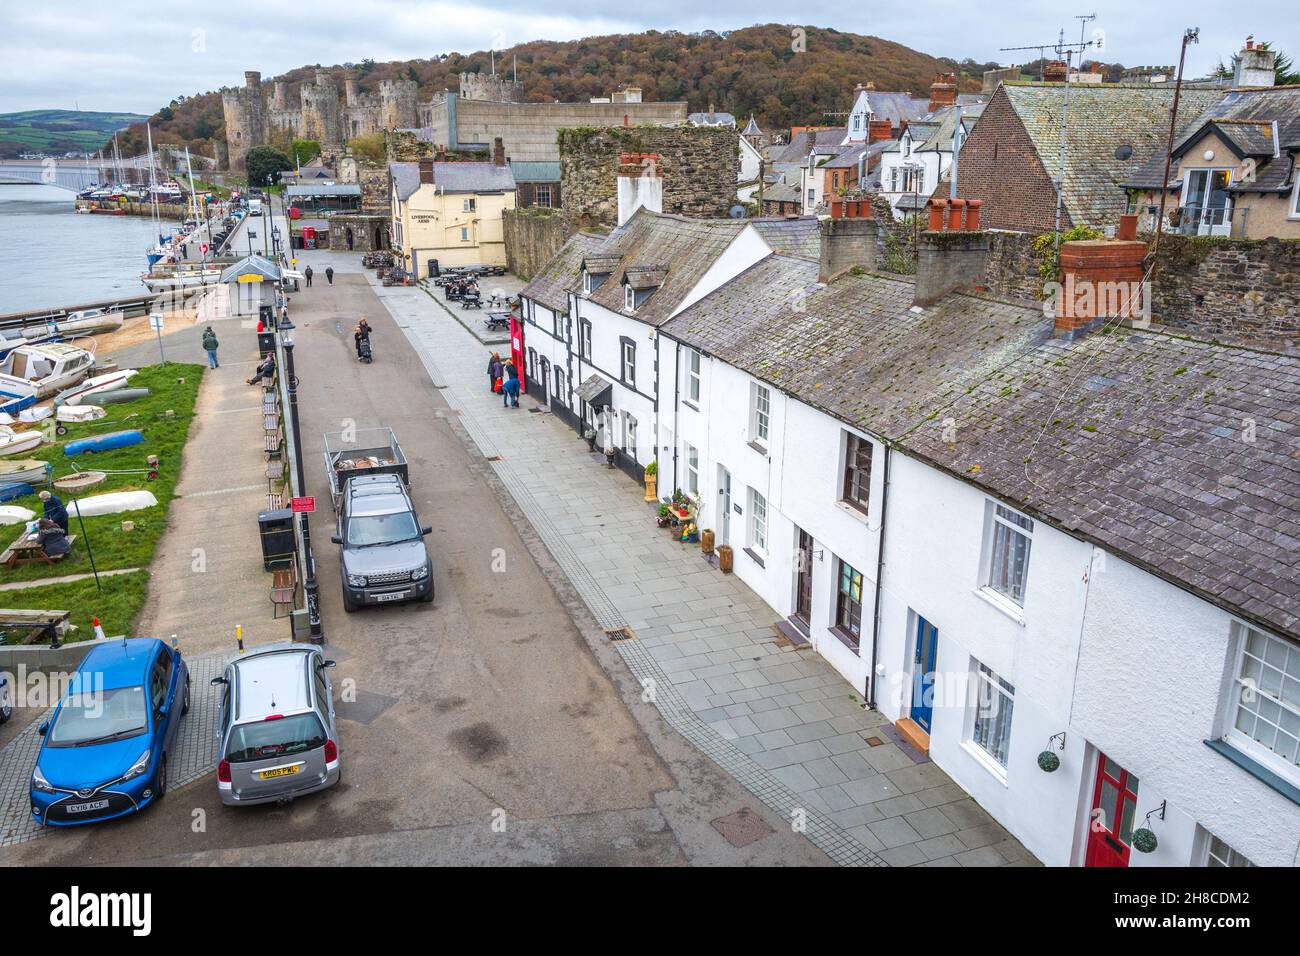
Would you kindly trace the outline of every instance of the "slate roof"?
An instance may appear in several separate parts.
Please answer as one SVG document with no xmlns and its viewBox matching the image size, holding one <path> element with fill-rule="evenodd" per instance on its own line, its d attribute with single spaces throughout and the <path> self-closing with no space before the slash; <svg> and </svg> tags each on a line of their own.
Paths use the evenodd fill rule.
<svg viewBox="0 0 1300 956">
<path fill-rule="evenodd" d="M 337 184 L 310 184 L 287 186 L 286 194 L 291 197 L 298 196 L 360 196 L 361 190 L 358 184 L 335 183 Z"/>
<path fill-rule="evenodd" d="M 628 221 L 609 234 L 590 254 L 619 255 L 620 259 L 610 278 L 589 296 L 590 300 L 613 312 L 625 314 L 651 325 L 659 325 L 668 318 L 713 263 L 748 225 L 741 220 L 707 220 L 652 212 L 641 206 Z M 623 282 L 628 268 L 658 266 L 665 270 L 662 284 L 634 313 L 625 309 Z"/>
<path fill-rule="evenodd" d="M 842 421 L 895 443 L 897 448 L 1084 540 L 1089 540 L 1232 611 L 1285 634 L 1300 635 L 1300 372 L 1300 359 L 1151 331 L 1097 332 L 1072 341 L 1050 338 L 1051 322 L 1039 309 L 966 294 L 951 295 L 930 308 L 912 311 L 913 281 L 886 275 L 847 276 L 828 286 L 817 284 L 817 264 L 774 254 L 666 323 L 660 331 L 734 365 Z M 944 442 L 945 418 L 957 424 L 957 442 Z M 1253 443 L 1240 437 L 1249 418 L 1257 424 Z"/>
<path fill-rule="evenodd" d="M 756 122 L 755 118 L 752 113 L 748 122 L 741 135 L 761 135 L 761 130 Z"/>
<path fill-rule="evenodd" d="M 1212 132 L 1236 148 L 1241 157 L 1251 156 L 1260 161 L 1254 183 L 1233 183 L 1232 191 L 1286 191 L 1291 187 L 1294 158 L 1288 151 L 1300 150 L 1300 87 L 1278 87 L 1265 89 L 1219 91 L 1215 101 L 1204 111 L 1180 130 L 1175 140 L 1174 156 L 1179 157 L 1192 149 L 1207 132 Z M 1160 151 L 1131 176 L 1125 185 L 1135 189 L 1159 189 L 1165 159 Z M 1170 188 L 1179 188 L 1182 181 L 1175 178 L 1176 159 L 1171 168 Z M 1277 125 L 1277 139 L 1274 143 L 1272 128 L 1275 120 Z M 1275 151 L 1282 154 L 1273 159 Z"/>
<path fill-rule="evenodd" d="M 236 281 L 240 275 L 260 274 L 264 281 L 278 281 L 281 277 L 281 270 L 275 263 L 258 254 L 253 254 L 242 258 L 225 269 L 220 276 L 220 281 L 224 283 Z"/>
<path fill-rule="evenodd" d="M 688 114 L 687 119 L 691 124 L 701 126 L 713 126 L 736 127 L 736 120 L 734 115 L 728 112 L 696 112 Z"/>
<path fill-rule="evenodd" d="M 490 162 L 434 162 L 433 167 L 434 183 L 445 193 L 465 193 L 512 192 L 516 187 L 514 176 L 509 165 L 498 166 Z M 420 187 L 418 162 L 391 162 L 389 167 L 396 185 L 399 200 L 406 201 Z"/>
<path fill-rule="evenodd" d="M 580 284 L 582 261 L 587 254 L 599 247 L 602 237 L 584 233 L 578 233 L 570 238 L 521 290 L 521 296 L 529 298 L 555 311 L 568 312 L 568 290 Z"/>
<path fill-rule="evenodd" d="M 794 203 L 802 204 L 802 195 L 799 187 L 784 183 L 778 183 L 773 185 L 766 186 L 763 193 L 764 201 Z"/>
<path fill-rule="evenodd" d="M 510 164 L 515 178 L 516 183 L 538 183 L 559 182 L 561 178 L 560 163 L 543 161 L 515 161 Z"/>
<path fill-rule="evenodd" d="M 769 158 L 770 162 L 774 164 L 780 163 L 801 164 L 805 162 L 815 146 L 841 146 L 847 132 L 843 126 L 824 130 L 810 131 L 805 130 L 794 136 L 789 144 L 775 148 Z"/>
<path fill-rule="evenodd" d="M 756 218 L 748 220 L 773 250 L 790 256 L 820 261 L 820 235 L 818 218 L 814 216 L 778 217 Z M 764 192 L 766 200 L 772 198 L 769 190 Z"/>
<path fill-rule="evenodd" d="M 1063 185 L 1063 204 L 1073 224 L 1101 225 L 1115 222 L 1127 209 L 1126 185 L 1133 173 L 1163 151 L 1168 139 L 1169 116 L 1174 90 L 1170 87 L 1143 85 L 1079 85 L 1069 86 L 1066 166 Z M 1059 83 L 1003 83 L 993 97 L 1005 96 L 1024 126 L 1049 177 L 1055 180 L 1060 171 L 1061 116 L 1066 86 Z M 1223 92 L 1215 89 L 1184 88 L 1181 94 L 1178 118 L 1180 126 L 1208 108 Z M 1132 152 L 1121 160 L 1116 151 L 1127 145 Z"/>
</svg>

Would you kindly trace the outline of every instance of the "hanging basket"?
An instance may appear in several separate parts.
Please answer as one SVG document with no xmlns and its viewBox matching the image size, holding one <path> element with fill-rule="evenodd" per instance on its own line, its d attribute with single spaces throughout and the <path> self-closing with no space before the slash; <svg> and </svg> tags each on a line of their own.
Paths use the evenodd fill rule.
<svg viewBox="0 0 1300 956">
<path fill-rule="evenodd" d="M 1144 827 L 1133 831 L 1131 842 L 1132 847 L 1139 852 L 1146 854 L 1154 852 L 1158 846 L 1158 840 L 1153 831 Z"/>
<path fill-rule="evenodd" d="M 1038 765 L 1041 770 L 1047 773 L 1051 773 L 1057 770 L 1060 766 L 1061 762 L 1059 756 L 1054 752 L 1050 750 L 1045 750 L 1038 755 L 1037 760 Z"/>
</svg>

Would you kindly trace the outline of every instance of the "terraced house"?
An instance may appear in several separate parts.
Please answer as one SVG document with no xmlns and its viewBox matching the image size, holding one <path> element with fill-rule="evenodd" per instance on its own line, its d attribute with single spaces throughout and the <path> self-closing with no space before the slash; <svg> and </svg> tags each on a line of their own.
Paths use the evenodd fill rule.
<svg viewBox="0 0 1300 956">
<path fill-rule="evenodd" d="M 1107 866 L 1288 864 L 1300 837 L 1300 589 L 1294 559 L 1300 540 L 1295 404 L 1300 392 L 1300 362 L 1288 354 L 1165 333 L 1127 305 L 1118 314 L 1074 309 L 1048 316 L 1039 304 L 1000 300 L 980 292 L 988 243 L 974 212 L 923 234 L 915 279 L 875 272 L 877 223 L 851 215 L 821 221 L 815 244 L 769 230 L 768 249 L 701 294 L 681 298 L 654 330 L 654 384 L 640 429 L 658 436 L 660 489 L 682 488 L 700 500 L 699 521 L 734 551 L 734 571 L 773 608 L 786 639 L 815 648 L 864 697 L 1046 864 Z M 1146 244 L 1128 239 L 1067 244 L 1062 259 L 1087 274 L 1141 263 Z M 601 268 L 610 245 L 579 236 L 553 264 L 557 272 Z M 655 227 L 688 246 L 697 227 L 664 216 Z M 815 793 L 831 809 L 844 799 L 831 784 Z"/>
</svg>

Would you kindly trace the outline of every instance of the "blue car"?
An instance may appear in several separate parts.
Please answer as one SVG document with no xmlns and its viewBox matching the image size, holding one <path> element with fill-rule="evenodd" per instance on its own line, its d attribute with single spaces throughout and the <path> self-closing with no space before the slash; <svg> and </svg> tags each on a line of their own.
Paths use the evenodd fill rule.
<svg viewBox="0 0 1300 956">
<path fill-rule="evenodd" d="M 168 754 L 173 750 L 182 716 L 190 709 L 190 675 L 180 652 L 155 639 L 136 638 L 99 645 L 87 654 L 53 716 L 38 729 L 43 738 L 30 784 L 30 799 L 33 818 L 42 824 L 63 826 L 95 822 L 133 813 L 162 798 L 166 790 Z"/>
</svg>

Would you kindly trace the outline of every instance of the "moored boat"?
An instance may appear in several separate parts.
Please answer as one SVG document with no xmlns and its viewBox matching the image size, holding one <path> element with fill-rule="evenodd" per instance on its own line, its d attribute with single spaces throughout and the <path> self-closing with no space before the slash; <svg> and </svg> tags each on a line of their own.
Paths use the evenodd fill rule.
<svg viewBox="0 0 1300 956">
<path fill-rule="evenodd" d="M 61 343 L 44 343 L 14 347 L 0 361 L 0 398 L 5 401 L 4 410 L 11 411 L 10 405 L 24 403 L 28 405 L 73 386 L 87 376 L 93 367 L 93 355 L 88 350 Z"/>
</svg>

